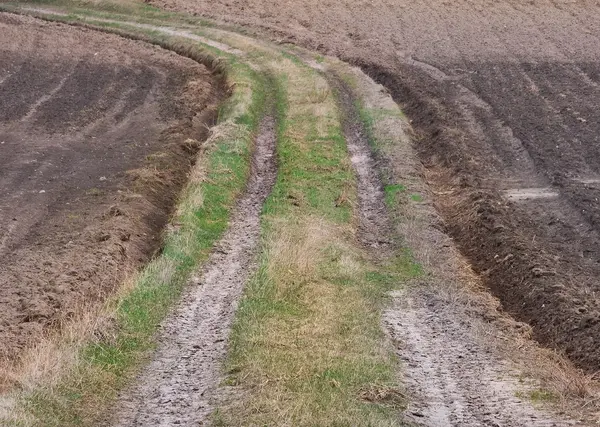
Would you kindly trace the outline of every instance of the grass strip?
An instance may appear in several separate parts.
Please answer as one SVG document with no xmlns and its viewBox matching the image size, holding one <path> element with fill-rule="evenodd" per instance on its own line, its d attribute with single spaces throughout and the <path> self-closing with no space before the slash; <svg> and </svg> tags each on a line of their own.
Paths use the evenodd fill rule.
<svg viewBox="0 0 600 427">
<path fill-rule="evenodd" d="M 417 273 L 403 255 L 376 265 L 356 243 L 356 183 L 342 133 L 336 102 L 324 78 L 296 61 L 283 57 L 270 64 L 278 83 L 278 178 L 273 191 L 264 208 L 259 269 L 248 285 L 236 316 L 226 368 L 228 385 L 243 390 L 234 401 L 225 403 L 214 414 L 213 424 L 220 426 L 292 425 L 297 426 L 398 426 L 398 410 L 405 402 L 397 387 L 397 361 L 380 325 L 380 316 L 389 292 Z"/>
</svg>

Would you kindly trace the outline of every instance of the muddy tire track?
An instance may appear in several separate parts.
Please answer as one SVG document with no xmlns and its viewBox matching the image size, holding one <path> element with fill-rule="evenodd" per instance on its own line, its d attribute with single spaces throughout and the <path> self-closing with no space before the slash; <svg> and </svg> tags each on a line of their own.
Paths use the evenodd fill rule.
<svg viewBox="0 0 600 427">
<path fill-rule="evenodd" d="M 338 2 L 284 0 L 267 6 L 263 0 L 216 0 L 208 3 L 189 0 L 149 0 L 152 4 L 167 9 L 191 12 L 220 21 L 246 26 L 250 31 L 335 56 L 358 65 L 388 88 L 412 120 L 420 136 L 418 151 L 436 193 L 454 192 L 452 197 L 437 197 L 435 201 L 451 235 L 485 283 L 510 314 L 532 326 L 537 341 L 566 355 L 579 367 L 592 374 L 600 368 L 600 305 L 597 301 L 600 245 L 600 171 L 599 128 L 600 48 L 600 4 L 589 0 L 566 1 L 542 0 L 529 1 L 505 0 L 492 2 L 480 0 L 432 1 L 343 0 Z M 559 196 L 517 201 L 506 198 L 502 190 L 551 189 Z"/>
<path fill-rule="evenodd" d="M 221 364 L 226 354 L 228 337 L 237 305 L 245 284 L 254 268 L 254 256 L 260 233 L 260 213 L 264 202 L 274 184 L 276 176 L 275 142 L 275 119 L 269 115 L 262 121 L 253 156 L 250 176 L 246 191 L 237 204 L 227 232 L 214 250 L 202 275 L 184 297 L 176 310 L 164 324 L 159 340 L 159 347 L 151 362 L 141 373 L 135 386 L 123 395 L 118 406 L 123 408 L 117 418 L 116 426 L 196 426 L 206 421 L 213 409 L 213 393 L 221 381 Z"/>
</svg>

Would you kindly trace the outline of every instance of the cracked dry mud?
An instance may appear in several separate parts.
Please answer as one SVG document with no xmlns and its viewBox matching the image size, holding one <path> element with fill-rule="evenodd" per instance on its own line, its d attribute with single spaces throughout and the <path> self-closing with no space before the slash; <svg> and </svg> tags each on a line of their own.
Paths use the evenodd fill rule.
<svg viewBox="0 0 600 427">
<path fill-rule="evenodd" d="M 119 404 L 122 409 L 113 425 L 125 427 L 140 426 L 197 426 L 206 421 L 213 408 L 213 394 L 221 380 L 221 365 L 226 353 L 227 340 L 238 300 L 254 266 L 254 257 L 260 231 L 259 217 L 263 204 L 275 181 L 276 173 L 274 119 L 270 116 L 263 119 L 255 145 L 250 176 L 246 191 L 237 204 L 228 230 L 214 250 L 200 278 L 183 298 L 178 307 L 165 323 L 160 334 L 159 345 L 151 363 L 144 368 L 135 385 L 121 397 Z"/>
</svg>

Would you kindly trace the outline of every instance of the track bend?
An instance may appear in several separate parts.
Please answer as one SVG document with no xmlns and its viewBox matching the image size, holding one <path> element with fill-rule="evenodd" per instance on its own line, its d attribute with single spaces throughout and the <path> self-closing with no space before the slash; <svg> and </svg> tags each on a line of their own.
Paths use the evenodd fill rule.
<svg viewBox="0 0 600 427">
<path fill-rule="evenodd" d="M 275 180 L 274 138 L 274 120 L 268 117 L 262 124 L 252 168 L 252 177 L 246 195 L 239 202 L 229 230 L 213 254 L 199 285 L 191 290 L 163 329 L 160 347 L 153 360 L 140 376 L 138 384 L 122 397 L 117 426 L 188 426 L 202 424 L 211 412 L 213 392 L 220 382 L 219 363 L 225 355 L 226 341 L 238 298 L 249 275 L 258 238 L 260 209 Z M 406 415 L 410 423 L 422 426 L 568 426 L 576 423 L 559 420 L 534 408 L 531 404 L 516 397 L 518 388 L 510 366 L 495 356 L 477 340 L 469 318 L 463 318 L 448 307 L 448 302 L 426 289 L 409 289 L 394 297 L 394 305 L 385 313 L 383 321 L 399 356 L 405 363 L 405 385 L 412 401 Z M 385 205 L 378 162 L 371 152 L 368 139 L 355 106 L 353 91 L 336 75 L 328 75 L 329 84 L 338 91 L 344 133 L 358 182 L 359 239 L 376 258 L 383 259 L 393 253 L 393 228 Z M 412 153 L 404 161 L 409 163 L 416 153 Z M 444 288 L 439 284 L 432 289 Z"/>
<path fill-rule="evenodd" d="M 245 195 L 239 201 L 230 223 L 230 227 L 213 252 L 201 278 L 182 300 L 179 307 L 165 323 L 161 333 L 159 348 L 152 361 L 141 373 L 135 386 L 121 397 L 118 407 L 123 408 L 117 418 L 116 426 L 196 426 L 206 420 L 213 408 L 211 403 L 212 393 L 221 381 L 220 368 L 221 362 L 225 356 L 227 340 L 237 304 L 253 266 L 253 259 L 260 232 L 259 218 L 263 203 L 270 192 L 276 178 L 275 145 L 275 120 L 270 115 L 262 121 L 252 161 L 251 174 Z"/>
</svg>

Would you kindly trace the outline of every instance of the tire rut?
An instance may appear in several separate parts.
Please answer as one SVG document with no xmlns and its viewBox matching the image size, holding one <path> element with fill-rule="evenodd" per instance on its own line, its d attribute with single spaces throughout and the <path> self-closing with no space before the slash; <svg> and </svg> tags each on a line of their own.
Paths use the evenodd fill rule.
<svg viewBox="0 0 600 427">
<path fill-rule="evenodd" d="M 122 409 L 116 418 L 115 426 L 196 426 L 206 421 L 212 411 L 214 394 L 222 378 L 220 368 L 227 351 L 227 341 L 237 305 L 245 284 L 254 268 L 254 257 L 260 233 L 260 213 L 264 202 L 274 184 L 276 176 L 275 142 L 275 119 L 269 115 L 262 121 L 253 156 L 250 176 L 246 191 L 237 204 L 228 230 L 214 250 L 201 277 L 184 297 L 176 310 L 164 324 L 159 339 L 159 347 L 149 365 L 143 370 L 134 386 L 122 396 L 119 403 Z"/>
<path fill-rule="evenodd" d="M 406 419 L 419 426 L 459 426 L 470 427 L 487 426 L 491 427 L 518 426 L 554 427 L 575 425 L 574 422 L 562 421 L 536 410 L 532 405 L 518 397 L 515 374 L 507 363 L 493 356 L 491 352 L 479 344 L 465 322 L 444 306 L 448 303 L 431 294 L 413 292 L 413 295 L 403 295 L 395 298 L 395 306 L 384 314 L 384 322 L 397 345 L 398 353 L 405 366 L 405 385 L 413 396 L 418 397 L 412 401 L 406 415 Z"/>
<path fill-rule="evenodd" d="M 351 161 L 357 177 L 359 226 L 359 239 L 361 243 L 370 248 L 377 251 L 379 255 L 390 255 L 393 249 L 393 242 L 390 238 L 392 229 L 391 222 L 386 208 L 384 191 L 378 171 L 377 161 L 372 154 L 367 134 L 354 102 L 355 98 L 350 88 L 343 80 L 333 73 L 328 73 L 326 77 L 331 87 L 337 91 L 341 115 L 342 127 Z"/>
<path fill-rule="evenodd" d="M 399 358 L 404 362 L 403 382 L 410 398 L 409 407 L 401 418 L 412 425 L 431 427 L 444 426 L 491 426 L 537 426 L 542 427 L 575 425 L 574 421 L 564 421 L 536 409 L 529 403 L 517 397 L 520 388 L 516 383 L 516 373 L 509 363 L 493 355 L 492 351 L 478 341 L 473 320 L 453 310 L 449 302 L 435 294 L 445 285 L 441 282 L 428 287 L 420 288 L 410 287 L 393 295 L 393 304 L 383 313 L 383 324 Z M 354 102 L 356 98 L 352 90 L 337 76 L 329 75 L 330 84 L 339 92 L 339 102 L 342 113 L 343 127 L 352 161 L 358 180 L 358 192 L 361 242 L 370 248 L 376 260 L 393 254 L 393 246 L 375 246 L 374 242 L 387 242 L 395 234 L 385 202 L 385 196 L 380 178 L 386 159 L 377 159 L 372 152 Z"/>
</svg>

